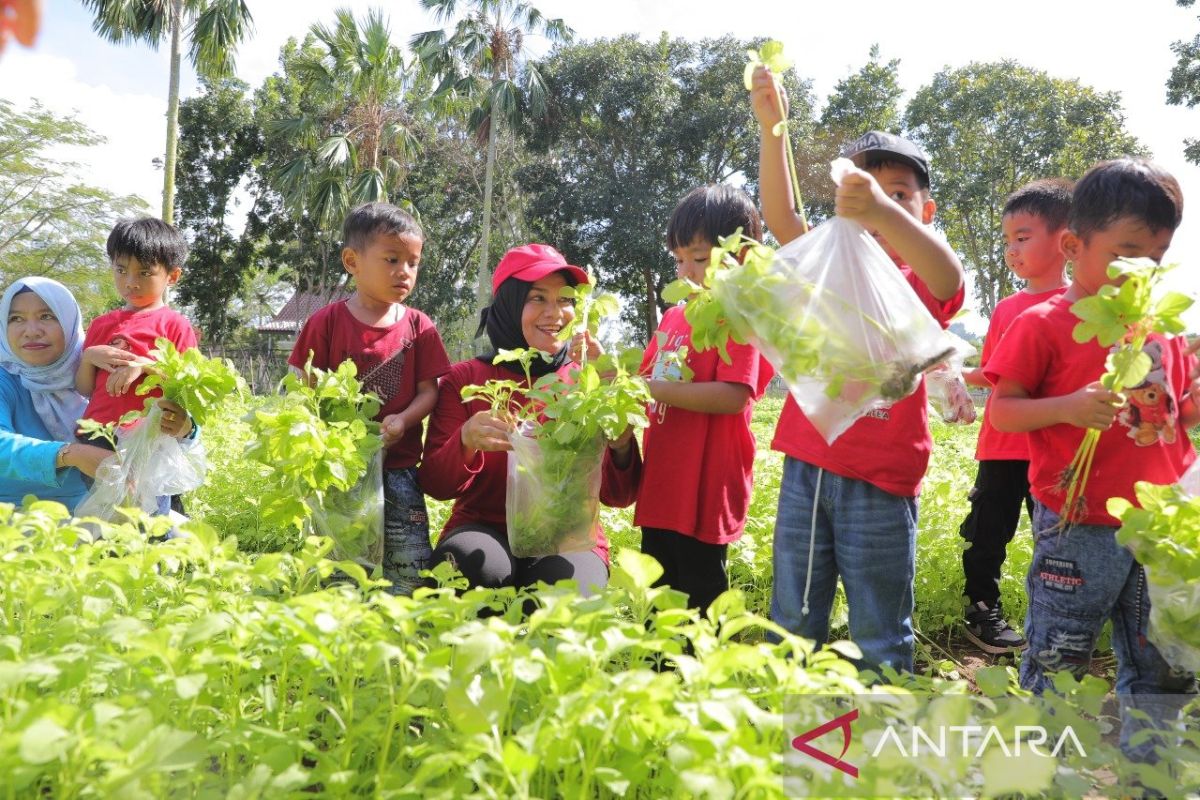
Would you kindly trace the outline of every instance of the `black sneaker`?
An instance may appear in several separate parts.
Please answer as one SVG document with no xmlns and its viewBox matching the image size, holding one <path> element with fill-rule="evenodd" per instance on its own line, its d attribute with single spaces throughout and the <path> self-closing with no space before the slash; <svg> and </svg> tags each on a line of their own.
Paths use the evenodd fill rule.
<svg viewBox="0 0 1200 800">
<path fill-rule="evenodd" d="M 965 633 L 968 639 L 987 653 L 1000 654 L 1022 651 L 1027 645 L 1026 640 L 1010 626 L 1003 616 L 999 602 L 994 606 L 988 606 L 983 600 L 969 607 L 966 616 Z"/>
</svg>

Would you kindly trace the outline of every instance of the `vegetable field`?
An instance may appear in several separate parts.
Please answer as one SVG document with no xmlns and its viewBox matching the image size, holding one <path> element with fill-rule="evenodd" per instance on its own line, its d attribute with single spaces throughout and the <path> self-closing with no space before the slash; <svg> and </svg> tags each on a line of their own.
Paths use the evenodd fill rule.
<svg viewBox="0 0 1200 800">
<path fill-rule="evenodd" d="M 510 590 L 455 591 L 455 577 L 439 569 L 442 587 L 399 599 L 379 590 L 359 568 L 328 561 L 329 539 L 300 540 L 268 522 L 254 495 L 259 466 L 242 456 L 249 432 L 242 403 L 227 404 L 205 430 L 214 467 L 208 486 L 185 501 L 198 520 L 186 537 L 155 543 L 166 522 L 147 518 L 107 529 L 107 539 L 86 545 L 59 507 L 44 503 L 0 517 L 0 798 L 573 797 L 681 797 L 750 798 L 783 796 L 790 729 L 783 713 L 789 697 L 867 692 L 865 678 L 833 651 L 818 652 L 769 624 L 770 538 L 781 459 L 766 449 L 781 400 L 768 398 L 754 420 L 761 450 L 750 531 L 730 557 L 735 592 L 725 596 L 700 620 L 674 591 L 650 588 L 659 568 L 638 553 L 628 512 L 602 512 L 615 541 L 611 586 L 604 594 L 584 600 L 568 587 L 541 590 L 532 616 L 522 614 L 529 597 Z M 976 688 L 995 696 L 1013 691 L 1013 672 L 1003 664 L 982 667 L 961 681 L 949 627 L 959 614 L 958 524 L 973 474 L 973 429 L 936 427 L 937 449 L 923 499 L 917 603 L 927 674 L 903 679 L 890 691 L 959 701 Z M 1059 790 L 1075 797 L 1104 778 L 1113 751 L 1095 734 L 1086 775 L 1029 771 L 970 778 L 952 758 L 920 779 L 930 794 L 960 794 L 963 780 L 977 780 L 978 792 Z M 1064 675 L 1061 714 L 1100 705 L 1108 686 L 1096 677 L 1076 683 Z M 1026 534 L 1011 549 L 1003 596 L 1013 616 L 1022 614 L 1020 576 L 1029 558 Z M 897 795 L 896 771 L 858 788 L 868 793 Z M 1178 787 L 1180 778 L 1152 771 L 1148 780 Z M 817 775 L 807 790 L 820 795 L 824 778 Z M 448 509 L 434 502 L 435 527 Z"/>
</svg>

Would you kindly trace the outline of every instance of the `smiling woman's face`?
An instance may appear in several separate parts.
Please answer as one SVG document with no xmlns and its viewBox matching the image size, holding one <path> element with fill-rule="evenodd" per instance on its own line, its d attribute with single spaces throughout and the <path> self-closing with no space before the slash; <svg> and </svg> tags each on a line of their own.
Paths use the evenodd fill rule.
<svg viewBox="0 0 1200 800">
<path fill-rule="evenodd" d="M 12 352 L 26 364 L 37 367 L 51 365 L 60 358 L 65 349 L 65 335 L 61 324 L 42 298 L 32 291 L 18 293 L 12 300 L 7 320 L 7 341 Z"/>
<path fill-rule="evenodd" d="M 563 346 L 556 338 L 559 331 L 575 317 L 574 298 L 560 295 L 561 290 L 567 285 L 565 277 L 558 271 L 536 281 L 529 290 L 522 312 L 521 321 L 522 332 L 528 346 L 553 355 Z"/>
</svg>

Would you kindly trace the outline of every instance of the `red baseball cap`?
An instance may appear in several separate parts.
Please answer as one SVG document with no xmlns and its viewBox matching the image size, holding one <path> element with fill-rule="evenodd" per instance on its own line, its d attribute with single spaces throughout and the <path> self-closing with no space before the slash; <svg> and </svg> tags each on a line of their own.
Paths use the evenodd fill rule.
<svg viewBox="0 0 1200 800">
<path fill-rule="evenodd" d="M 492 286 L 494 295 L 503 281 L 510 278 L 533 282 L 556 271 L 565 271 L 574 277 L 577 283 L 589 283 L 588 273 L 579 267 L 569 264 L 561 253 L 551 246 L 542 244 L 528 244 L 510 249 L 498 263 L 493 274 Z"/>
</svg>

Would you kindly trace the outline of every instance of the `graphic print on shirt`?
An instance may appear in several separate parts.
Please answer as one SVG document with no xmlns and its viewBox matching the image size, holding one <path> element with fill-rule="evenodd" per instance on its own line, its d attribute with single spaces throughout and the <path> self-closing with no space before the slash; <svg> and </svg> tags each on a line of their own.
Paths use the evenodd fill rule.
<svg viewBox="0 0 1200 800">
<path fill-rule="evenodd" d="M 688 338 L 685 334 L 677 332 L 669 333 L 662 331 L 655 332 L 658 347 L 655 357 L 650 380 L 677 381 L 683 380 L 683 373 L 678 359 L 672 357 L 687 345 Z M 657 415 L 657 420 L 660 424 L 665 421 L 668 405 L 654 400 L 650 406 L 650 413 L 652 417 Z"/>
<path fill-rule="evenodd" d="M 1145 343 L 1143 351 L 1150 358 L 1151 368 L 1145 379 L 1139 386 L 1126 390 L 1127 404 L 1118 415 L 1118 421 L 1128 429 L 1128 435 L 1138 446 L 1151 446 L 1158 443 L 1173 444 L 1177 439 L 1177 423 L 1178 411 L 1174 398 L 1174 392 L 1163 366 L 1162 344 L 1158 340 Z"/>
<path fill-rule="evenodd" d="M 407 352 L 412 346 L 412 341 L 407 339 L 402 342 L 401 347 L 385 360 L 378 362 L 375 354 L 371 353 L 360 356 L 363 363 L 358 363 L 364 392 L 374 392 L 380 399 L 381 407 L 386 407 L 391 399 L 399 394 Z"/>
</svg>

